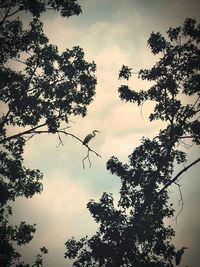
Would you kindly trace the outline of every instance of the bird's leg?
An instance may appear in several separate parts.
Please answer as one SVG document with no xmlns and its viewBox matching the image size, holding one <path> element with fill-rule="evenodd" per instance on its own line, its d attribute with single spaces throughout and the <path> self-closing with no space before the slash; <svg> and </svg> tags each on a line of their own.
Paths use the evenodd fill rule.
<svg viewBox="0 0 200 267">
<path fill-rule="evenodd" d="M 85 169 L 85 165 L 84 162 L 87 157 L 87 155 L 82 161 L 83 165 L 83 169 Z"/>
<path fill-rule="evenodd" d="M 91 162 L 89 156 L 89 151 L 90 153 L 89 147 L 87 153 L 87 154 L 85 158 L 82 160 L 83 164 L 83 169 L 85 169 L 85 165 L 84 162 L 88 157 L 88 160 L 90 164 L 89 168 L 90 167 L 91 169 Z"/>
<path fill-rule="evenodd" d="M 92 164 L 91 166 L 90 156 L 89 158 L 89 153 L 88 154 L 88 160 L 90 165 L 89 168 L 91 168 Z M 89 152 L 89 150 L 87 151 Z"/>
<path fill-rule="evenodd" d="M 90 152 L 95 153 L 97 157 L 101 157 L 101 155 L 100 155 L 89 147 L 87 144 L 83 144 L 87 147 L 88 151 L 87 149 L 87 155 L 83 158 L 82 163 L 83 161 L 83 169 L 85 169 L 85 163 L 84 162 L 87 158 L 89 162 L 89 168 L 91 168 L 92 164 L 91 163 L 90 156 Z"/>
</svg>

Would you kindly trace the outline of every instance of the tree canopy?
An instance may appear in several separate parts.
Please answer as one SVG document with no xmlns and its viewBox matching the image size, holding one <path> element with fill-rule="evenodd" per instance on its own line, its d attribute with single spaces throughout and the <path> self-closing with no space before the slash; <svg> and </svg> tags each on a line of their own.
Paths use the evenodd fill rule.
<svg viewBox="0 0 200 267">
<path fill-rule="evenodd" d="M 149 118 L 151 120 L 161 120 L 165 122 L 166 127 L 159 132 L 153 139 L 143 138 L 140 145 L 136 147 L 128 158 L 128 163 L 121 163 L 116 156 L 107 161 L 107 169 L 113 174 L 120 178 L 121 184 L 117 205 L 114 204 L 114 199 L 111 193 L 104 192 L 99 202 L 90 199 L 87 206 L 93 218 L 99 225 L 97 232 L 90 239 L 86 236 L 78 241 L 74 238 L 67 240 L 65 258 L 74 259 L 73 266 L 79 267 L 88 266 L 120 267 L 124 266 L 145 267 L 172 267 L 175 254 L 175 248 L 172 242 L 172 237 L 176 234 L 172 226 L 164 224 L 164 219 L 173 217 L 175 213 L 174 207 L 170 200 L 169 187 L 173 184 L 179 185 L 178 181 L 181 175 L 196 164 L 200 162 L 200 158 L 196 158 L 193 162 L 187 163 L 187 154 L 184 148 L 185 140 L 189 140 L 191 144 L 200 145 L 200 124 L 199 120 L 200 104 L 200 93 L 199 89 L 200 81 L 200 51 L 199 47 L 200 37 L 200 27 L 194 19 L 187 18 L 181 27 L 168 29 L 166 38 L 159 33 L 153 32 L 148 40 L 148 45 L 152 53 L 159 56 L 157 63 L 150 69 L 141 69 L 138 74 L 139 78 L 154 82 L 148 90 L 137 91 L 132 89 L 127 85 L 121 85 L 119 89 L 119 96 L 124 101 L 134 103 L 141 107 L 148 99 L 156 104 Z M 119 78 L 128 80 L 133 74 L 132 68 L 123 65 L 119 73 Z M 177 164 L 184 167 L 178 173 L 174 172 Z M 185 98 L 188 100 L 185 105 Z"/>
<path fill-rule="evenodd" d="M 9 218 L 12 214 L 12 210 L 10 202 L 15 200 L 18 196 L 29 198 L 42 191 L 42 182 L 43 174 L 38 170 L 32 170 L 24 166 L 23 161 L 23 153 L 25 144 L 27 140 L 38 134 L 45 133 L 59 134 L 61 123 L 64 128 L 62 132 L 67 134 L 64 130 L 69 127 L 69 121 L 70 115 L 86 117 L 87 107 L 92 101 L 95 94 L 96 79 L 95 74 L 96 66 L 94 62 L 87 62 L 84 57 L 84 53 L 83 49 L 77 46 L 59 53 L 58 47 L 50 43 L 43 31 L 43 24 L 40 20 L 41 13 L 50 10 L 60 12 L 61 16 L 68 17 L 81 14 L 82 10 L 77 0 L 27 1 L 16 0 L 14 1 L 1 1 L 0 6 L 1 10 L 0 33 L 0 77 L 1 81 L 0 88 L 0 102 L 2 111 L 2 115 L 0 119 L 0 143 L 2 148 L 0 154 L 1 161 L 0 174 L 0 215 L 1 219 L 0 230 L 0 265 L 5 267 L 15 263 L 18 266 L 27 266 L 20 259 L 20 254 L 17 252 L 15 244 L 19 246 L 27 243 L 31 240 L 36 229 L 35 225 L 31 225 L 21 222 L 19 226 L 14 226 L 9 223 Z M 26 11 L 30 15 L 31 21 L 26 28 L 22 16 Z M 39 254 L 37 267 L 42 265 L 41 253 Z"/>
</svg>

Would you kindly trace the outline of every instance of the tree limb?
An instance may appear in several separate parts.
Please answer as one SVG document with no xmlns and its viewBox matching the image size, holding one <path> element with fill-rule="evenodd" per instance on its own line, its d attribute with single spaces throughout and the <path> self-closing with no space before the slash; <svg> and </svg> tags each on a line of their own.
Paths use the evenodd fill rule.
<svg viewBox="0 0 200 267">
<path fill-rule="evenodd" d="M 34 133 L 36 129 L 40 128 L 46 125 L 46 122 L 33 128 L 31 128 L 25 131 L 20 133 L 20 132 L 17 134 L 15 134 L 11 136 L 5 138 L 1 140 L 0 139 L 0 144 L 4 143 L 11 140 L 12 139 L 14 139 L 22 136 L 28 134 Z"/>
<path fill-rule="evenodd" d="M 0 25 L 4 25 L 3 24 L 8 16 L 8 14 L 11 8 L 10 4 L 9 7 L 8 7 L 2 20 L 0 23 Z"/>
<path fill-rule="evenodd" d="M 57 147 L 58 147 L 62 144 L 63 146 L 62 138 L 61 140 L 60 133 L 67 135 L 68 135 L 74 138 L 80 142 L 84 145 L 82 140 L 78 137 L 73 134 L 70 133 L 65 131 L 66 130 L 59 129 L 61 130 L 57 130 L 58 137 L 59 139 L 59 143 Z M 88 146 L 89 145 L 85 145 L 87 148 L 87 153 L 85 157 L 84 157 L 82 161 L 83 165 L 83 169 L 85 169 L 85 165 L 84 162 L 87 158 L 89 162 L 89 167 L 91 168 L 90 152 L 94 153 L 97 157 L 101 157 L 101 155 L 99 154 Z M 48 133 L 50 132 L 46 130 L 42 130 L 40 131 L 34 131 L 34 134 L 37 134 Z"/>
<path fill-rule="evenodd" d="M 26 65 L 27 65 L 26 62 L 25 62 L 21 60 L 16 58 L 12 58 L 12 60 L 23 64 Z"/>
<path fill-rule="evenodd" d="M 158 196 L 160 194 L 166 189 L 173 183 L 175 183 L 180 176 L 190 168 L 197 163 L 200 162 L 200 158 L 199 158 L 193 162 L 186 167 L 182 170 L 172 179 L 158 192 Z"/>
<path fill-rule="evenodd" d="M 20 6 L 18 9 L 7 15 L 7 18 L 12 16 L 22 10 Z"/>
</svg>

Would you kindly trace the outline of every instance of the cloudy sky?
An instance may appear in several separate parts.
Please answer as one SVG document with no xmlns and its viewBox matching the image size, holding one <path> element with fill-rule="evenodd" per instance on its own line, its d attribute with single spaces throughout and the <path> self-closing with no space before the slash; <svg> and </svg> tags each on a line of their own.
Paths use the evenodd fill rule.
<svg viewBox="0 0 200 267">
<path fill-rule="evenodd" d="M 30 245 L 23 249 L 25 259 L 29 261 L 38 251 L 39 247 L 45 246 L 49 249 L 49 253 L 45 258 L 45 266 L 71 267 L 71 262 L 64 259 L 65 245 L 66 240 L 72 236 L 76 238 L 94 234 L 97 227 L 86 208 L 87 202 L 91 199 L 99 200 L 103 192 L 111 192 L 117 197 L 120 185 L 118 177 L 112 176 L 106 169 L 106 161 L 115 154 L 121 161 L 126 161 L 128 156 L 140 142 L 142 136 L 153 137 L 163 125 L 159 122 L 148 122 L 148 115 L 151 109 L 151 103 L 146 103 L 143 108 L 141 117 L 140 110 L 136 105 L 124 103 L 119 99 L 117 91 L 120 84 L 118 77 L 118 72 L 122 64 L 130 66 L 136 71 L 142 68 L 149 68 L 155 63 L 156 59 L 150 52 L 147 46 L 147 39 L 152 31 L 164 33 L 171 27 L 181 25 L 186 17 L 190 17 L 198 19 L 199 11 L 198 1 L 173 0 L 80 0 L 83 10 L 83 15 L 67 19 L 55 14 L 49 13 L 42 16 L 45 32 L 49 38 L 50 42 L 57 45 L 60 51 L 79 45 L 84 49 L 87 61 L 94 60 L 97 65 L 96 75 L 98 80 L 95 99 L 88 109 L 88 114 L 84 119 L 78 118 L 72 118 L 71 127 L 69 131 L 82 139 L 87 134 L 95 129 L 102 131 L 91 142 L 91 147 L 103 157 L 101 159 L 91 154 L 92 168 L 82 168 L 82 160 L 86 153 L 85 148 L 73 138 L 64 136 L 63 141 L 64 145 L 57 148 L 58 140 L 55 136 L 38 136 L 30 140 L 27 144 L 25 152 L 25 163 L 27 167 L 40 169 L 44 174 L 44 192 L 30 200 L 18 199 L 15 204 L 15 216 L 14 221 L 18 222 L 22 219 L 28 222 L 37 224 L 37 231 L 33 240 Z M 173 219 L 169 222 L 174 226 L 177 233 L 174 242 L 177 247 L 188 246 L 191 248 L 184 254 L 182 266 L 188 265 L 194 267 L 199 267 L 197 258 L 199 254 L 198 247 L 200 243 L 200 233 L 199 229 L 200 219 L 198 215 L 200 196 L 200 181 L 197 174 L 198 166 L 184 176 L 181 181 L 184 200 L 184 209 L 178 219 L 178 225 Z M 148 88 L 150 84 L 133 77 L 131 81 L 133 88 L 142 89 Z M 171 187 L 171 196 L 175 203 L 179 201 L 178 189 Z M 191 148 L 189 152 L 191 161 L 198 152 L 195 148 Z"/>
</svg>

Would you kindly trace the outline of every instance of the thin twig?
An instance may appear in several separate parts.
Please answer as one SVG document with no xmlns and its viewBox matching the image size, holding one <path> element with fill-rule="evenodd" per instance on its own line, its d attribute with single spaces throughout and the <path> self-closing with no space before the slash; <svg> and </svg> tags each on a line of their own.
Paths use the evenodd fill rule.
<svg viewBox="0 0 200 267">
<path fill-rule="evenodd" d="M 198 97 L 194 103 L 192 107 L 193 108 L 194 108 L 200 98 L 200 96 L 198 96 Z"/>
<path fill-rule="evenodd" d="M 64 145 L 59 132 L 57 132 L 59 141 L 58 145 L 56 147 L 58 148 L 61 144 L 63 146 Z"/>
<path fill-rule="evenodd" d="M 23 64 L 26 65 L 27 65 L 26 62 L 25 62 L 21 60 L 16 58 L 12 58 L 12 60 Z"/>
<path fill-rule="evenodd" d="M 179 145 L 183 147 L 188 150 L 189 149 L 194 145 L 194 143 L 190 144 L 188 144 L 185 142 L 181 140 L 179 141 Z"/>
<path fill-rule="evenodd" d="M 9 9 L 7 9 L 3 18 L 1 22 L 0 21 L 0 25 L 4 25 L 3 24 L 6 19 L 11 8 L 10 4 L 8 8 Z"/>
<path fill-rule="evenodd" d="M 20 11 L 21 11 L 23 10 L 19 7 L 16 11 L 14 11 L 11 13 L 7 15 L 7 18 L 12 16 Z"/>
<path fill-rule="evenodd" d="M 183 199 L 183 197 L 181 189 L 181 185 L 176 182 L 173 183 L 176 184 L 178 187 L 179 192 L 180 196 L 180 198 L 178 202 L 179 205 L 181 205 L 181 208 L 177 215 L 175 216 L 176 226 L 177 224 L 177 220 L 179 215 L 182 213 L 184 204 Z"/>
<path fill-rule="evenodd" d="M 143 120 L 144 118 L 142 112 L 142 110 L 143 106 L 146 101 L 146 100 L 142 102 L 140 109 L 140 114 L 142 118 Z"/>
<path fill-rule="evenodd" d="M 36 134 L 37 133 L 34 133 L 30 134 L 30 135 L 26 140 L 26 142 L 33 138 Z"/>
</svg>

